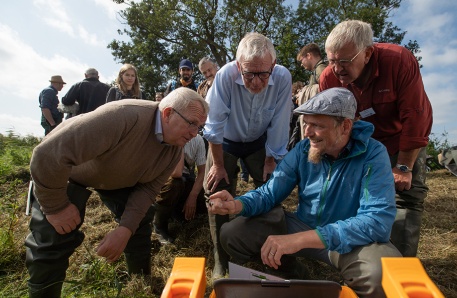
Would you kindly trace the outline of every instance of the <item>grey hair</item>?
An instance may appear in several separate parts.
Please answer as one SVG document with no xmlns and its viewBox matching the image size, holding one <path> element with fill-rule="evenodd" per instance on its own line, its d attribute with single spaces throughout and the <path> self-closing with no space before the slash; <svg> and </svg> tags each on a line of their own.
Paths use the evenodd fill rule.
<svg viewBox="0 0 457 298">
<path fill-rule="evenodd" d="M 359 51 L 365 48 L 373 45 L 373 32 L 371 24 L 362 21 L 356 20 L 348 20 L 338 24 L 330 33 L 327 38 L 325 44 L 325 50 L 332 52 L 337 52 L 349 44 L 353 44 Z"/>
<path fill-rule="evenodd" d="M 99 75 L 97 70 L 94 68 L 89 68 L 85 71 L 85 75 L 92 76 L 97 76 Z"/>
<path fill-rule="evenodd" d="M 255 57 L 263 58 L 269 54 L 270 54 L 272 59 L 272 64 L 276 59 L 276 52 L 273 44 L 270 39 L 259 33 L 254 32 L 250 32 L 245 35 L 238 46 L 236 56 L 236 60 L 241 63 L 241 59 L 247 60 L 251 60 Z"/>
<path fill-rule="evenodd" d="M 188 88 L 184 87 L 179 87 L 171 92 L 160 101 L 159 106 L 159 110 L 162 111 L 168 107 L 181 111 L 183 111 L 187 109 L 191 103 L 195 102 L 199 103 L 204 110 L 205 114 L 208 114 L 209 110 L 209 106 L 203 97 L 196 92 Z"/>
<path fill-rule="evenodd" d="M 198 67 L 200 70 L 203 65 L 204 64 L 210 62 L 208 63 L 212 63 L 217 69 L 218 64 L 217 66 L 217 61 L 215 59 L 208 56 L 205 57 L 203 57 L 199 62 Z"/>
</svg>

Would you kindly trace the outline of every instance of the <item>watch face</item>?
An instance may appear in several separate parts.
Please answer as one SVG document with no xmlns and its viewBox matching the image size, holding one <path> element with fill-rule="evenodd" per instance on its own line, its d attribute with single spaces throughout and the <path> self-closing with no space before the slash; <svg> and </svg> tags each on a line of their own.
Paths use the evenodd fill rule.
<svg viewBox="0 0 457 298">
<path fill-rule="evenodd" d="M 402 172 L 407 173 L 412 171 L 405 165 L 398 165 L 397 168 Z"/>
</svg>

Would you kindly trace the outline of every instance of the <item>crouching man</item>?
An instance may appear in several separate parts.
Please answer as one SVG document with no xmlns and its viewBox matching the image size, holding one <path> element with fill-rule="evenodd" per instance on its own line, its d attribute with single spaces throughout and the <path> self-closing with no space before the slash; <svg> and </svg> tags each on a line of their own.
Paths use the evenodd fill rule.
<svg viewBox="0 0 457 298">
<path fill-rule="evenodd" d="M 304 121 L 303 131 L 306 138 L 291 150 L 279 164 L 266 184 L 235 199 L 225 190 L 211 195 L 208 207 L 210 212 L 217 214 L 237 214 L 241 216 L 221 226 L 221 245 L 236 263 L 259 260 L 278 275 L 287 278 L 304 278 L 305 269 L 302 264 L 295 260 L 296 256 L 313 258 L 328 263 L 340 271 L 346 283 L 361 297 L 385 297 L 381 283 L 381 257 L 401 257 L 400 253 L 389 241 L 392 225 L 396 214 L 394 182 L 387 151 L 383 145 L 370 137 L 374 129 L 372 124 L 362 121 L 355 121 L 356 101 L 352 93 L 344 88 L 333 88 L 320 93 L 294 111 L 303 115 Z M 298 205 L 295 212 L 286 212 L 280 205 L 290 194 L 298 185 Z"/>
<path fill-rule="evenodd" d="M 110 262 L 116 261 L 124 251 L 129 273 L 150 275 L 151 234 L 152 204 L 180 159 L 184 145 L 198 134 L 199 127 L 205 123 L 209 105 L 196 92 L 186 88 L 181 88 L 174 91 L 159 103 L 150 101 L 132 100 L 115 101 L 102 106 L 92 112 L 73 117 L 58 126 L 34 150 L 30 166 L 34 187 L 30 233 L 26 240 L 26 263 L 30 276 L 28 283 L 30 297 L 59 297 L 69 263 L 69 258 L 84 239 L 84 233 L 79 230 L 84 218 L 87 199 L 91 193 L 87 186 L 95 189 L 103 202 L 112 212 L 119 225 L 102 239 L 96 253 Z"/>
</svg>

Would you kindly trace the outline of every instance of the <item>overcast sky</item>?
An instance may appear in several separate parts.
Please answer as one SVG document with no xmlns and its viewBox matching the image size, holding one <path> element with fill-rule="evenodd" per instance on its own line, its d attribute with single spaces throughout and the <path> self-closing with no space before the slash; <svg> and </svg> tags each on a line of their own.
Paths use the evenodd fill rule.
<svg viewBox="0 0 457 298">
<path fill-rule="evenodd" d="M 121 39 L 116 30 L 125 28 L 116 12 L 125 7 L 108 0 L 81 0 L 75 1 L 53 0 L 15 0 L 2 3 L 2 13 L 0 19 L 0 64 L 2 68 L 0 75 L 0 134 L 12 130 L 17 134 L 43 136 L 44 131 L 40 124 L 41 112 L 38 106 L 38 96 L 41 90 L 49 85 L 50 76 L 60 74 L 67 83 L 59 94 L 59 98 L 65 95 L 71 85 L 84 79 L 84 70 L 92 66 L 99 70 L 101 82 L 111 82 L 115 78 L 121 65 L 115 62 L 107 45 L 114 39 Z M 401 8 L 394 13 L 392 20 L 394 24 L 407 31 L 404 42 L 411 40 L 417 40 L 422 51 L 422 72 L 425 88 L 434 109 L 434 124 L 432 130 L 437 136 L 447 130 L 451 143 L 457 144 L 457 76 L 455 70 L 457 66 L 457 0 L 403 0 Z M 295 1 L 288 0 L 287 4 Z"/>
</svg>

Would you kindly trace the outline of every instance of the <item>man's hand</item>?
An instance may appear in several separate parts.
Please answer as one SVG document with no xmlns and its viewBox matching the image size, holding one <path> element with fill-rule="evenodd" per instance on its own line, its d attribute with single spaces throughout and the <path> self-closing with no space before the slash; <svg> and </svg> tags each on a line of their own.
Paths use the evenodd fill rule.
<svg viewBox="0 0 457 298">
<path fill-rule="evenodd" d="M 263 180 L 266 181 L 268 180 L 270 175 L 272 174 L 276 166 L 276 162 L 275 162 L 273 157 L 266 157 L 265 160 L 264 168 L 263 173 Z"/>
<path fill-rule="evenodd" d="M 99 245 L 97 249 L 97 255 L 102 256 L 100 257 L 105 257 L 108 263 L 111 263 L 115 261 L 120 257 L 126 246 L 128 241 L 133 233 L 127 228 L 122 226 L 119 226 L 114 230 L 108 233 L 102 240 Z"/>
<path fill-rule="evenodd" d="M 393 172 L 396 190 L 399 191 L 409 190 L 411 188 L 412 174 L 411 172 L 404 173 L 395 167 L 392 170 Z"/>
<path fill-rule="evenodd" d="M 285 235 L 270 235 L 267 239 L 263 245 L 261 249 L 261 258 L 264 264 L 277 269 L 281 264 L 280 260 L 282 256 L 286 254 L 288 255 L 293 254 L 305 248 L 313 248 L 322 249 L 326 247 L 319 237 L 315 230 L 309 230 L 307 231 Z"/>
<path fill-rule="evenodd" d="M 263 263 L 268 266 L 272 267 L 276 269 L 281 265 L 280 258 L 285 254 L 292 254 L 302 249 L 299 236 L 298 238 L 296 234 L 291 234 L 287 235 L 270 235 L 265 242 L 261 249 L 261 258 Z"/>
<path fill-rule="evenodd" d="M 223 178 L 227 182 L 225 183 L 230 184 L 228 176 L 226 171 L 224 167 L 220 167 L 213 164 L 208 173 L 207 180 L 207 188 L 209 192 L 214 192 L 219 183 Z"/>
<path fill-rule="evenodd" d="M 228 214 L 237 214 L 242 211 L 242 207 L 241 202 L 235 201 L 231 194 L 228 191 L 224 190 L 214 194 L 210 196 L 207 202 L 207 206 L 209 211 L 213 214 L 225 215 Z"/>
<path fill-rule="evenodd" d="M 196 203 L 198 195 L 195 194 L 191 192 L 187 198 L 184 206 L 182 212 L 184 212 L 185 218 L 187 220 L 191 220 L 195 217 L 196 209 Z"/>
<path fill-rule="evenodd" d="M 59 212 L 55 214 L 46 215 L 48 222 L 53 226 L 57 233 L 61 234 L 65 234 L 69 233 L 75 229 L 81 223 L 81 219 L 80 214 L 78 208 L 74 204 L 70 203 L 69 205 Z"/>
</svg>

